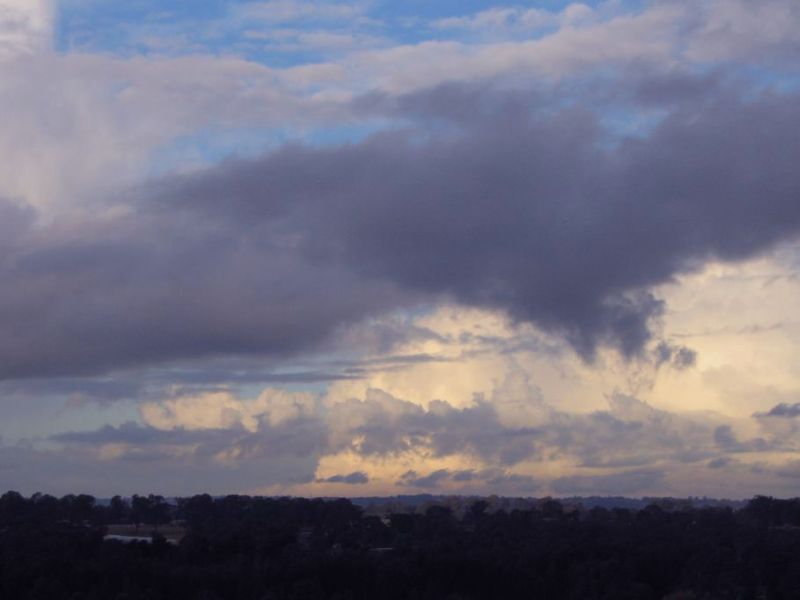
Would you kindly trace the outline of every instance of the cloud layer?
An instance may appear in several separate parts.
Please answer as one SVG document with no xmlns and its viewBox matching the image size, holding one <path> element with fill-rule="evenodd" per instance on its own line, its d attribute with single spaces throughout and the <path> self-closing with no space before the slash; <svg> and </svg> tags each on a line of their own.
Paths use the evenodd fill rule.
<svg viewBox="0 0 800 600">
<path fill-rule="evenodd" d="M 516 493 L 634 493 L 686 489 L 714 480 L 715 491 L 732 489 L 725 476 L 785 488 L 796 478 L 799 382 L 793 365 L 800 337 L 794 315 L 800 211 L 799 8 L 794 0 L 563 4 L 537 10 L 480 2 L 466 15 L 432 2 L 417 10 L 391 2 L 226 2 L 191 9 L 145 1 L 120 11 L 93 3 L 0 0 L 0 112 L 8 117 L 0 133 L 0 432 L 0 476 L 32 486 L 62 473 L 81 482 L 169 480 L 184 472 L 189 492 L 211 477 L 217 491 L 505 491 Z"/>
<path fill-rule="evenodd" d="M 33 229 L 29 209 L 4 202 L 13 236 L 6 240 L 0 275 L 6 293 L 0 307 L 2 375 L 8 377 L 96 372 L 150 362 L 235 354 L 290 355 L 314 349 L 340 327 L 389 310 L 444 298 L 466 305 L 504 310 L 515 319 L 563 336 L 584 358 L 591 359 L 599 345 L 617 348 L 626 358 L 638 355 L 650 339 L 652 323 L 665 309 L 651 289 L 712 259 L 742 260 L 796 235 L 800 226 L 800 178 L 795 167 L 800 157 L 798 98 L 794 94 L 763 93 L 753 97 L 726 86 L 696 80 L 691 104 L 669 94 L 691 81 L 645 81 L 630 94 L 651 90 L 646 103 L 659 102 L 669 112 L 647 136 L 619 138 L 602 125 L 603 108 L 578 105 L 563 109 L 532 95 L 447 86 L 393 102 L 413 124 L 399 132 L 378 134 L 358 143 L 328 148 L 289 146 L 256 159 L 231 161 L 199 173 L 167 178 L 130 202 L 122 215 Z M 447 132 L 432 136 L 422 127 L 433 122 Z"/>
</svg>

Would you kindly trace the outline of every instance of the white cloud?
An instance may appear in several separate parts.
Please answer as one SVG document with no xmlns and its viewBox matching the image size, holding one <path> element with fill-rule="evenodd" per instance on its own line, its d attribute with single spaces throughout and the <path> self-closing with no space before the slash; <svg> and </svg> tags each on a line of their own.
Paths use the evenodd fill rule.
<svg viewBox="0 0 800 600">
<path fill-rule="evenodd" d="M 692 9 L 703 15 L 690 36 L 686 54 L 692 60 L 701 62 L 735 60 L 758 61 L 770 56 L 796 58 L 800 53 L 800 4 L 791 0 L 760 0 L 756 2 L 749 0 L 707 0 L 691 4 Z"/>
<path fill-rule="evenodd" d="M 655 68 L 668 69 L 701 61 L 738 57 L 749 58 L 796 48 L 797 35 L 791 25 L 798 6 L 785 0 L 771 0 L 767 3 L 711 2 L 699 13 L 681 2 L 656 4 L 636 13 L 590 9 L 576 3 L 560 13 L 561 28 L 541 39 L 474 44 L 463 41 L 429 41 L 418 44 L 383 47 L 385 41 L 359 32 L 350 25 L 367 14 L 368 5 L 282 1 L 241 5 L 240 10 L 276 25 L 296 19 L 342 20 L 345 28 L 288 29 L 290 37 L 276 42 L 291 48 L 304 46 L 340 56 L 332 61 L 277 70 L 241 59 L 196 55 L 173 59 L 146 57 L 127 59 L 76 53 L 60 56 L 45 52 L 52 30 L 52 6 L 42 0 L 4 0 L 0 4 L 0 46 L 17 59 L 0 63 L 0 113 L 13 115 L 0 132 L 0 195 L 24 199 L 50 212 L 115 197 L 120 190 L 150 175 L 155 154 L 179 140 L 197 138 L 173 155 L 174 167 L 202 163 L 204 151 L 233 130 L 280 128 L 273 140 L 286 136 L 286 129 L 303 134 L 326 122 L 359 121 L 346 105 L 358 93 L 377 91 L 401 94 L 447 82 L 503 77 L 526 80 L 556 79 L 599 67 L 623 66 L 643 62 Z M 545 15 L 537 9 L 495 8 L 449 25 L 510 24 L 534 27 Z M 267 27 L 270 40 L 279 32 Z M 264 146 L 272 140 L 265 133 Z M 259 28 L 247 28 L 253 36 Z"/>
<path fill-rule="evenodd" d="M 168 170 L 182 165 L 153 165 L 154 153 L 185 136 L 199 135 L 197 152 L 202 160 L 203 144 L 211 147 L 224 132 L 253 126 L 289 129 L 336 118 L 343 113 L 327 101 L 310 98 L 305 83 L 330 76 L 327 72 L 295 70 L 278 72 L 245 60 L 202 56 L 167 59 L 125 59 L 87 55 L 43 55 L 29 60 L 0 64 L 0 113 L 14 115 L 14 119 L 6 119 L 0 133 L 0 196 L 21 198 L 48 212 L 57 213 L 85 207 L 89 203 L 114 204 L 114 197 L 127 187 L 145 179 L 154 166 Z"/>
<path fill-rule="evenodd" d="M 227 391 L 211 392 L 193 396 L 182 396 L 157 402 L 146 402 L 141 405 L 140 409 L 143 420 L 147 425 L 164 430 L 180 428 L 187 430 L 218 429 L 230 429 L 243 428 L 251 432 L 257 432 L 262 421 L 272 427 L 278 427 L 299 418 L 319 416 L 319 400 L 317 395 L 305 392 L 289 392 L 267 388 L 258 397 L 252 399 L 240 398 Z"/>
<path fill-rule="evenodd" d="M 51 40 L 54 16 L 54 11 L 51 0 L 0 0 L 0 61 L 40 52 L 48 48 Z"/>
</svg>

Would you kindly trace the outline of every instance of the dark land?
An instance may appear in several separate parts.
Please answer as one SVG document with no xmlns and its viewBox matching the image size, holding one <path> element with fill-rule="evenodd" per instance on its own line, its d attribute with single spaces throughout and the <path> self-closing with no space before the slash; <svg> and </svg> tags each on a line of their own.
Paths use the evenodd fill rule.
<svg viewBox="0 0 800 600">
<path fill-rule="evenodd" d="M 70 495 L 60 498 L 39 494 L 27 498 L 13 491 L 0 496 L 0 598 L 12 600 L 223 600 L 364 600 L 562 599 L 800 599 L 800 499 L 777 499 L 759 496 L 745 503 L 700 499 L 571 498 L 567 499 L 461 498 L 412 496 L 383 499 L 317 499 L 203 495 L 169 500 L 153 495 L 99 501 L 89 495 Z"/>
</svg>

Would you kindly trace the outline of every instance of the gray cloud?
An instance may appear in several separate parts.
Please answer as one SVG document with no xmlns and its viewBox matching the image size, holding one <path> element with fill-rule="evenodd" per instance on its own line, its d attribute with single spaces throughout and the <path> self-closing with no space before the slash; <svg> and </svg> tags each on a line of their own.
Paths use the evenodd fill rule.
<svg viewBox="0 0 800 600">
<path fill-rule="evenodd" d="M 317 479 L 317 483 L 343 483 L 353 485 L 361 485 L 369 482 L 369 478 L 367 474 L 361 471 L 357 471 L 346 475 L 342 475 L 338 474 L 324 479 Z"/>
<path fill-rule="evenodd" d="M 766 412 L 756 412 L 753 416 L 757 418 L 780 418 L 791 419 L 800 416 L 800 403 L 791 404 L 785 403 L 781 403 Z"/>
<path fill-rule="evenodd" d="M 253 432 L 240 428 L 187 430 L 182 428 L 160 429 L 131 422 L 116 427 L 108 425 L 100 429 L 86 432 L 66 432 L 52 436 L 51 440 L 70 445 L 81 445 L 91 448 L 106 444 L 120 444 L 132 446 L 191 446 L 195 455 L 211 456 L 229 448 L 236 448 L 240 456 L 255 457 L 268 455 L 272 457 L 301 456 L 319 456 L 325 449 L 325 425 L 320 419 L 300 417 L 274 427 L 263 420 L 259 423 L 258 432 Z"/>
<path fill-rule="evenodd" d="M 665 474 L 662 470 L 649 469 L 645 470 L 638 470 L 626 471 L 605 475 L 593 475 L 564 477 L 554 480 L 552 484 L 554 491 L 565 494 L 632 494 L 645 492 L 656 488 L 664 478 Z"/>
<path fill-rule="evenodd" d="M 687 369 L 695 365 L 697 357 L 696 351 L 688 347 L 671 344 L 665 341 L 661 341 L 656 347 L 654 351 L 654 362 L 657 367 L 667 364 L 678 370 L 682 370 Z"/>
<path fill-rule="evenodd" d="M 776 475 L 782 478 L 795 479 L 800 479 L 800 460 L 792 460 L 787 462 L 773 471 Z"/>
<path fill-rule="evenodd" d="M 76 378 L 68 377 L 20 381 L 16 380 L 0 381 L 0 396 L 5 400 L 53 397 L 62 398 L 67 397 L 71 399 L 73 405 L 85 402 L 95 402 L 100 404 L 140 397 L 145 391 L 143 382 L 139 379 L 132 377 L 94 378 L 96 377 Z"/>
<path fill-rule="evenodd" d="M 476 486 L 488 493 L 500 492 L 507 493 L 523 493 L 536 491 L 541 488 L 541 482 L 535 478 L 528 475 L 510 473 L 501 468 L 490 468 L 476 471 L 472 470 L 451 471 L 447 469 L 440 469 L 421 476 L 416 470 L 410 470 L 402 474 L 396 485 L 432 490 L 440 488 L 443 483 L 450 482 L 472 489 Z"/>
<path fill-rule="evenodd" d="M 453 473 L 452 477 L 453 481 L 462 482 L 468 482 L 473 480 L 476 476 L 474 470 L 461 470 Z"/>
<path fill-rule="evenodd" d="M 719 425 L 714 431 L 714 438 L 715 442 L 720 449 L 730 452 L 757 452 L 769 450 L 771 445 L 765 440 L 761 438 L 757 438 L 746 441 L 740 441 L 736 436 L 730 425 Z"/>
<path fill-rule="evenodd" d="M 532 476 L 510 473 L 502 473 L 487 480 L 487 484 L 493 489 L 499 489 L 507 492 L 520 493 L 527 493 L 536 491 L 541 489 L 541 482 Z"/>
<path fill-rule="evenodd" d="M 418 405 L 394 397 L 379 390 L 371 390 L 363 400 L 354 399 L 337 404 L 329 411 L 327 419 L 331 432 L 331 451 L 347 450 L 369 457 L 385 457 L 420 449 L 436 457 L 468 455 L 493 468 L 509 468 L 522 462 L 564 458 L 577 462 L 580 466 L 612 470 L 648 467 L 664 461 L 693 463 L 718 457 L 720 452 L 763 452 L 778 447 L 780 440 L 767 441 L 760 438 L 740 442 L 729 425 L 716 425 L 714 417 L 675 414 L 655 409 L 635 398 L 621 394 L 609 396 L 609 410 L 583 414 L 558 411 L 543 405 L 537 427 L 510 426 L 503 423 L 498 412 L 502 398 L 494 397 L 491 403 L 477 395 L 471 406 L 458 408 L 440 400 L 431 402 L 428 410 Z M 479 475 L 468 469 L 452 475 L 455 481 L 469 481 Z"/>
<path fill-rule="evenodd" d="M 335 452 L 346 449 L 368 456 L 387 456 L 419 448 L 427 448 L 436 456 L 441 457 L 459 454 L 470 454 L 493 463 L 511 465 L 537 455 L 537 439 L 544 436 L 536 428 L 507 428 L 500 422 L 495 407 L 479 397 L 472 407 L 457 408 L 443 401 L 431 401 L 428 411 L 416 404 L 396 398 L 379 390 L 370 390 L 364 400 L 353 399 L 338 404 L 329 412 L 328 421 L 332 430 L 331 444 Z"/>
<path fill-rule="evenodd" d="M 81 491 L 101 496 L 116 494 L 161 493 L 166 495 L 203 493 L 222 494 L 235 490 L 253 494 L 272 485 L 282 486 L 314 482 L 319 459 L 318 451 L 313 447 L 313 435 L 283 435 L 265 439 L 247 438 L 220 431 L 200 434 L 196 432 L 167 432 L 162 436 L 138 433 L 119 436 L 117 442 L 108 442 L 115 451 L 106 457 L 97 452 L 101 446 L 89 436 L 79 442 L 77 437 L 70 435 L 58 450 L 37 449 L 29 445 L 0 446 L 0 463 L 7 481 L 13 481 L 15 488 L 25 493 L 40 491 L 59 494 Z M 143 438 L 148 440 L 140 444 L 124 442 Z"/>
<path fill-rule="evenodd" d="M 472 459 L 476 469 L 406 472 L 395 484 L 418 489 L 436 489 L 444 486 L 525 494 L 550 486 L 559 493 L 632 493 L 657 487 L 668 465 L 684 464 L 720 470 L 737 465 L 731 456 L 743 452 L 764 452 L 783 447 L 781 438 L 740 441 L 729 425 L 716 425 L 713 416 L 678 415 L 655 409 L 633 397 L 617 394 L 608 397 L 609 409 L 587 414 L 562 412 L 542 405 L 536 428 L 504 424 L 498 411 L 503 398 L 493 397 L 494 405 L 477 396 L 471 406 L 460 408 L 441 401 L 432 401 L 427 409 L 373 389 L 363 399 L 340 402 L 331 406 L 318 405 L 289 420 L 273 420 L 268 414 L 256 415 L 256 430 L 247 430 L 234 419 L 227 428 L 201 429 L 163 429 L 131 423 L 81 432 L 65 432 L 48 439 L 63 448 L 58 452 L 0 448 L 4 466 L 19 476 L 27 464 L 75 462 L 71 467 L 83 473 L 93 461 L 100 471 L 109 470 L 107 485 L 144 480 L 143 470 L 151 469 L 154 485 L 164 485 L 183 468 L 178 492 L 203 489 L 204 467 L 215 473 L 229 472 L 224 479 L 242 489 L 246 481 L 236 473 L 252 474 L 251 488 L 302 482 L 368 484 L 368 474 L 358 471 L 317 480 L 315 473 L 322 457 L 344 451 L 380 461 L 409 451 L 436 458 L 456 456 Z M 557 460 L 592 469 L 592 475 L 570 475 L 550 482 L 511 471 L 516 464 Z M 111 474 L 112 465 L 123 465 L 119 474 Z"/>
<path fill-rule="evenodd" d="M 728 457 L 721 457 L 712 459 L 706 464 L 709 469 L 720 469 L 726 467 L 732 463 L 732 459 Z"/>
<path fill-rule="evenodd" d="M 448 86 L 408 98 L 398 110 L 419 115 L 424 122 L 448 123 L 456 132 L 435 138 L 417 131 L 378 135 L 358 144 L 332 149 L 289 147 L 259 160 L 232 162 L 212 171 L 168 183 L 160 193 L 172 209 L 204 210 L 216 217 L 295 235 L 299 251 L 311 260 L 327 259 L 347 266 L 362 277 L 389 280 L 406 290 L 450 297 L 468 304 L 504 309 L 514 317 L 562 334 L 587 358 L 600 343 L 615 346 L 628 356 L 638 353 L 650 336 L 649 324 L 664 308 L 647 290 L 712 256 L 730 260 L 743 259 L 797 233 L 800 217 L 796 201 L 800 180 L 793 168 L 800 144 L 789 132 L 800 120 L 795 96 L 765 95 L 747 102 L 730 98 L 730 87 L 710 86 L 702 100 L 677 106 L 650 135 L 605 148 L 606 135 L 591 109 L 545 110 L 535 97 L 476 91 L 474 87 Z M 682 365 L 692 362 L 690 352 L 679 352 L 676 358 Z"/>
<path fill-rule="evenodd" d="M 312 482 L 320 458 L 326 450 L 326 430 L 323 422 L 313 417 L 300 417 L 275 426 L 261 419 L 257 431 L 249 431 L 242 428 L 189 430 L 180 428 L 164 430 L 129 422 L 117 427 L 107 426 L 94 431 L 62 433 L 51 437 L 49 441 L 61 444 L 65 450 L 58 452 L 0 448 L 0 456 L 9 456 L 15 472 L 15 479 L 38 489 L 74 489 L 83 479 L 92 486 L 80 489 L 118 493 L 157 488 L 170 493 L 196 493 L 215 490 L 225 492 L 235 489 L 259 489 L 270 485 Z M 116 449 L 109 458 L 97 454 L 104 446 Z M 22 473 L 32 460 L 37 466 L 36 472 Z M 73 485 L 64 476 L 75 472 L 76 481 Z M 66 471 L 57 474 L 57 465 L 63 465 Z"/>
<path fill-rule="evenodd" d="M 415 470 L 410 470 L 401 475 L 400 480 L 396 483 L 400 485 L 428 489 L 436 489 L 441 483 L 450 478 L 451 474 L 447 469 L 441 469 L 424 476 L 420 476 Z"/>
<path fill-rule="evenodd" d="M 668 115 L 645 136 L 621 139 L 601 126 L 604 111 L 621 97 L 631 103 L 638 83 L 612 82 L 629 92 L 608 93 L 604 104 L 561 107 L 566 97 L 448 85 L 404 98 L 399 105 L 410 123 L 406 131 L 377 134 L 359 143 L 322 149 L 291 144 L 257 159 L 227 161 L 203 172 L 173 177 L 127 197 L 127 211 L 82 222 L 33 227 L 30 210 L 1 201 L 0 208 L 15 223 L 0 250 L 0 379 L 84 375 L 140 366 L 231 356 L 257 356 L 280 360 L 331 347 L 334 333 L 369 316 L 447 299 L 498 310 L 562 336 L 588 360 L 600 344 L 615 347 L 628 358 L 641 353 L 651 336 L 651 324 L 665 309 L 650 288 L 711 258 L 742 260 L 796 234 L 800 225 L 800 177 L 798 173 L 800 108 L 795 94 L 754 93 L 706 82 L 695 90 L 692 102 L 673 101 L 668 93 L 650 90 L 647 102 L 661 96 Z M 692 364 L 692 351 L 674 350 L 669 359 L 678 368 Z M 384 345 L 399 335 L 388 330 L 369 343 Z"/>
<path fill-rule="evenodd" d="M 158 364 L 166 361 L 239 355 L 285 357 L 317 346 L 338 327 L 393 304 L 397 295 L 389 283 L 363 281 L 340 268 L 314 265 L 289 251 L 251 239 L 233 230 L 218 231 L 201 220 L 155 219 L 142 214 L 104 223 L 86 224 L 76 233 L 53 226 L 44 233 L 30 231 L 27 238 L 0 258 L 0 279 L 6 291 L 0 301 L 0 327 L 4 341 L 0 345 L 0 378 L 93 374 L 123 367 Z"/>
</svg>

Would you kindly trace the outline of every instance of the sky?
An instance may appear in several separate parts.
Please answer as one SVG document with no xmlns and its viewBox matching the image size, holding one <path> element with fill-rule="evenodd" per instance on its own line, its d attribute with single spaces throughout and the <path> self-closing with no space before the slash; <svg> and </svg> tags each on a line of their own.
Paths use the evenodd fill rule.
<svg viewBox="0 0 800 600">
<path fill-rule="evenodd" d="M 0 0 L 0 490 L 98 495 L 228 493 L 319 496 L 438 494 L 796 497 L 800 492 L 800 7 L 796 0 L 609 0 L 570 2 L 219 0 Z"/>
</svg>

